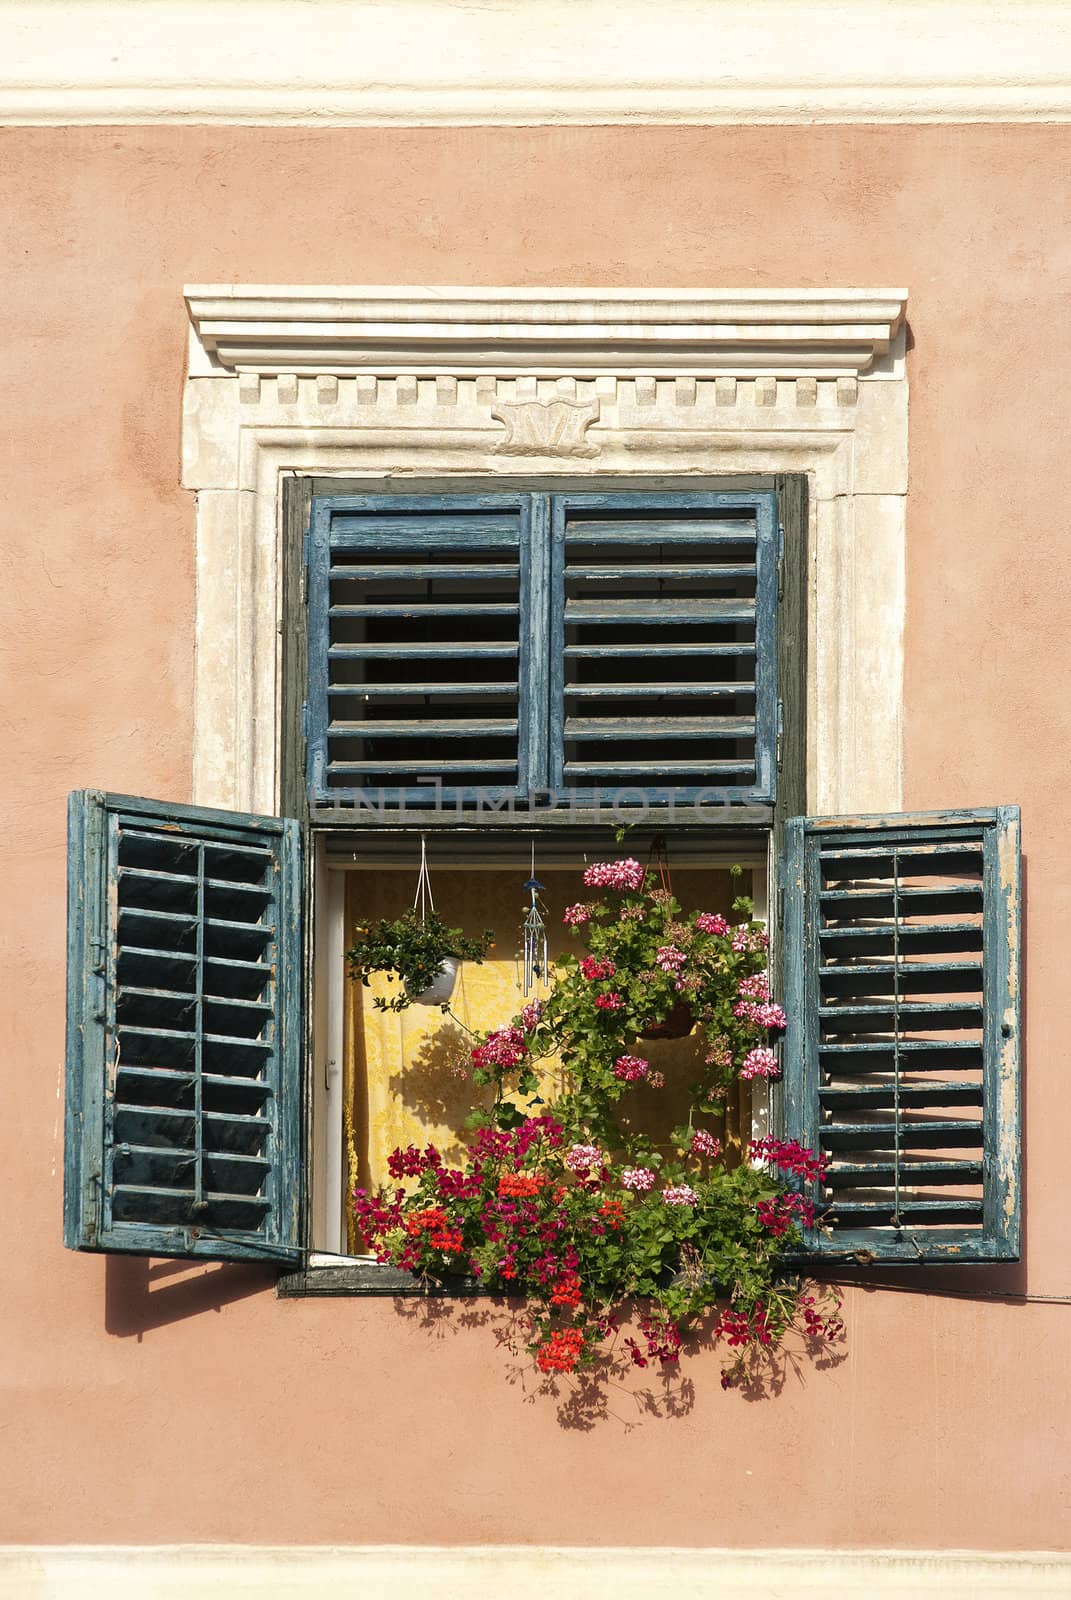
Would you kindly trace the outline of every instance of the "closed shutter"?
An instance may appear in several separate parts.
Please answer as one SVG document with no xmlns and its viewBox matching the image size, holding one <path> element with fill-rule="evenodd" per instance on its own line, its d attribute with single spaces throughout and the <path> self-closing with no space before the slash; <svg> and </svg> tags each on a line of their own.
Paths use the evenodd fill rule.
<svg viewBox="0 0 1071 1600">
<path fill-rule="evenodd" d="M 298 1242 L 301 1021 L 300 837 L 297 824 L 83 791 L 70 800 L 67 1104 L 66 1109 L 65 1241 L 69 1248 L 228 1259 L 294 1259 Z"/>
<path fill-rule="evenodd" d="M 785 873 L 785 975 L 789 1015 L 784 1072 L 787 1134 L 829 1158 L 828 1180 L 817 1200 L 832 1234 L 807 1241 L 813 1251 L 905 1261 L 1015 1259 L 1019 1249 L 1019 814 L 1009 807 L 996 810 L 845 819 L 792 819 L 787 825 Z"/>
<path fill-rule="evenodd" d="M 309 599 L 308 766 L 310 800 L 314 806 L 421 805 L 523 796 L 533 768 L 543 766 L 545 659 L 545 513 L 529 496 L 329 497 L 314 501 L 310 538 Z"/>
<path fill-rule="evenodd" d="M 640 790 L 653 804 L 703 795 L 730 804 L 770 804 L 774 800 L 777 738 L 776 619 L 778 540 L 775 496 L 771 493 L 719 494 L 690 493 L 651 496 L 582 494 L 554 496 L 552 586 L 554 600 L 551 713 L 552 783 L 582 802 L 609 799 L 623 790 Z"/>
</svg>

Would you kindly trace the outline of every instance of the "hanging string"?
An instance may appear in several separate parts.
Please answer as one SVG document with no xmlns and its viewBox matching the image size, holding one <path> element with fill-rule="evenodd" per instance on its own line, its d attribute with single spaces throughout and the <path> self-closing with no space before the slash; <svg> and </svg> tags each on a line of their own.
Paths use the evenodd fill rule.
<svg viewBox="0 0 1071 1600">
<path fill-rule="evenodd" d="M 531 875 L 523 887 L 529 891 L 530 901 L 524 924 L 524 980 L 523 991 L 526 999 L 538 982 L 545 981 L 548 968 L 548 945 L 545 925 L 539 906 L 538 895 L 543 886 L 535 877 L 535 845 L 533 840 L 531 850 Z"/>
<path fill-rule="evenodd" d="M 648 858 L 648 869 L 657 868 L 659 876 L 661 890 L 667 894 L 672 893 L 672 886 L 667 843 L 665 836 L 657 836 L 651 842 Z"/>
<path fill-rule="evenodd" d="M 414 911 L 419 910 L 420 918 L 422 925 L 426 920 L 428 910 L 434 913 L 434 901 L 431 887 L 426 848 L 426 837 L 421 835 L 421 858 L 416 891 L 413 904 Z"/>
</svg>

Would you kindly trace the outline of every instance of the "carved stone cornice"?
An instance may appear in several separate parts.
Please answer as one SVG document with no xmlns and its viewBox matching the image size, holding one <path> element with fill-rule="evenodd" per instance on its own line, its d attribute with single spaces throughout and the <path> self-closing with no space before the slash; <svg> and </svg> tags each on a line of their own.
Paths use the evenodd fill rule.
<svg viewBox="0 0 1071 1600">
<path fill-rule="evenodd" d="M 238 374 L 449 378 L 477 374 L 506 378 L 534 374 L 547 378 L 640 377 L 858 377 L 889 353 L 904 323 L 905 289 L 790 290 L 743 289 L 722 291 L 354 287 L 191 286 L 185 291 L 192 327 L 190 377 Z"/>
</svg>

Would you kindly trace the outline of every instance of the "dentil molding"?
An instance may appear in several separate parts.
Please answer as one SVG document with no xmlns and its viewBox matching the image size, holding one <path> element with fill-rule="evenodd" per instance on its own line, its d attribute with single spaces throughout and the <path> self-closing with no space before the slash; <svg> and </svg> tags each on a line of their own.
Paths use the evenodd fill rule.
<svg viewBox="0 0 1071 1600">
<path fill-rule="evenodd" d="M 407 287 L 312 288 L 192 286 L 185 293 L 192 326 L 191 376 L 216 373 L 403 376 L 480 374 L 508 377 L 533 373 L 550 377 L 720 375 L 854 377 L 871 370 L 888 353 L 903 324 L 907 292 L 900 289 L 742 289 L 725 291 Z"/>
</svg>

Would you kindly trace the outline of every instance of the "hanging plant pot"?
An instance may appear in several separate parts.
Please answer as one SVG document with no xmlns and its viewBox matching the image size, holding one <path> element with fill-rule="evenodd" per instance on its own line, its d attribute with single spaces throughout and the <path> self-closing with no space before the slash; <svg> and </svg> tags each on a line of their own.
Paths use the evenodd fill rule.
<svg viewBox="0 0 1071 1600">
<path fill-rule="evenodd" d="M 381 972 L 402 977 L 402 986 L 388 997 L 377 995 L 372 1002 L 376 1010 L 402 1012 L 412 1003 L 445 1007 L 452 996 L 459 964 L 463 958 L 480 964 L 494 940 L 490 929 L 477 938 L 466 936 L 460 927 L 448 927 L 434 909 L 428 868 L 426 842 L 422 837 L 420 869 L 413 907 L 395 919 L 381 919 L 371 926 L 356 929 L 356 940 L 347 954 L 352 976 L 368 988 L 372 975 Z M 428 974 L 436 974 L 424 988 L 417 987 Z"/>
<path fill-rule="evenodd" d="M 639 1037 L 644 1040 L 672 1039 L 685 1037 L 691 1032 L 694 1025 L 694 1018 L 690 1004 L 685 1000 L 679 1000 L 662 1021 L 649 1023 L 641 1032 Z"/>
<path fill-rule="evenodd" d="M 437 977 L 424 990 L 414 993 L 406 981 L 405 992 L 411 1002 L 424 1005 L 441 1005 L 449 1001 L 454 990 L 459 964 L 458 958 L 446 955 L 442 960 L 442 969 Z"/>
</svg>

